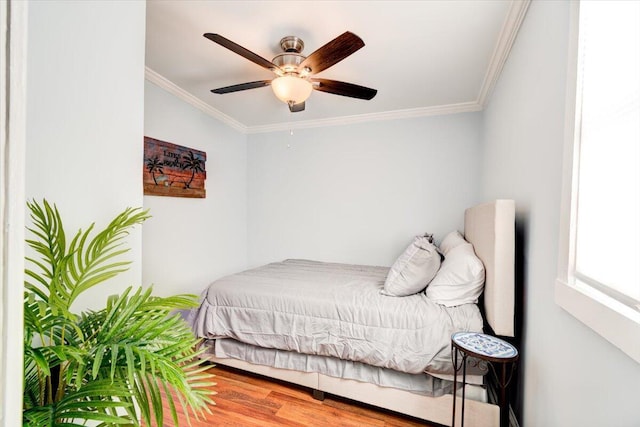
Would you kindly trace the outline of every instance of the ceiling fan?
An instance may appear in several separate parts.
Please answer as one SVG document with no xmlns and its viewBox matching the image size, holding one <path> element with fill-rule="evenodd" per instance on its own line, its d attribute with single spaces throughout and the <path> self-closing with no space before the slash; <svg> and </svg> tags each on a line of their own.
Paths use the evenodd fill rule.
<svg viewBox="0 0 640 427">
<path fill-rule="evenodd" d="M 364 43 L 360 37 L 347 31 L 318 49 L 306 57 L 300 53 L 304 48 L 304 43 L 300 38 L 293 36 L 288 36 L 281 39 L 280 46 L 284 52 L 277 55 L 270 61 L 229 40 L 219 34 L 205 33 L 204 37 L 269 70 L 277 75 L 273 80 L 263 80 L 233 85 L 211 90 L 214 94 L 222 94 L 263 87 L 270 85 L 277 97 L 288 105 L 291 112 L 297 112 L 305 110 L 305 102 L 314 90 L 349 97 L 367 100 L 371 99 L 376 95 L 377 90 L 354 84 L 333 80 L 310 77 L 334 65 L 363 47 Z"/>
</svg>

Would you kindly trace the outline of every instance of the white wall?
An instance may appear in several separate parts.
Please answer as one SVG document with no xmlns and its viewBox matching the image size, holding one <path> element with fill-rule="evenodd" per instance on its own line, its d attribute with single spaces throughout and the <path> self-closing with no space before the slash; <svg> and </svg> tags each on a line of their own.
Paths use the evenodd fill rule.
<svg viewBox="0 0 640 427">
<path fill-rule="evenodd" d="M 27 136 L 26 194 L 28 198 L 46 199 L 57 204 L 71 238 L 78 228 L 87 226 L 94 220 L 100 228 L 128 206 L 142 206 L 142 185 L 141 178 L 144 96 L 145 3 L 124 1 L 102 2 L 49 1 L 30 3 L 28 21 Z M 120 291 L 130 284 L 139 284 L 141 280 L 141 231 L 139 227 L 129 237 L 128 244 L 133 250 L 126 256 L 133 261 L 132 268 L 78 302 L 77 309 L 83 306 L 100 307 L 104 305 L 106 296 Z"/>
<path fill-rule="evenodd" d="M 379 122 L 302 130 L 264 134 L 249 135 L 248 156 L 248 253 L 250 266 L 288 258 L 308 258 L 328 261 L 382 265 L 391 265 L 416 234 L 432 231 L 438 241 L 446 233 L 462 226 L 464 209 L 476 202 L 479 189 L 480 113 L 463 114 Z"/>
<path fill-rule="evenodd" d="M 522 426 L 640 426 L 638 407 L 640 392 L 640 365 L 586 327 L 554 303 L 554 284 L 557 267 L 566 74 L 569 20 L 568 2 L 533 2 L 484 116 L 484 133 L 483 192 L 485 198 L 506 197 L 514 198 L 518 207 L 517 222 L 524 235 L 525 336 L 523 365 L 524 375 L 524 404 Z M 606 248 L 606 230 L 602 231 L 603 248 Z"/>
<path fill-rule="evenodd" d="M 182 293 L 200 293 L 209 282 L 224 275 L 240 271 L 246 267 L 246 193 L 246 137 L 177 98 L 150 82 L 145 83 L 145 135 L 151 137 L 207 152 L 205 189 L 207 193 L 205 199 L 144 196 L 144 207 L 149 208 L 152 216 L 143 227 L 143 238 L 142 275 L 144 284 L 154 284 L 156 293 L 163 295 Z"/>
</svg>

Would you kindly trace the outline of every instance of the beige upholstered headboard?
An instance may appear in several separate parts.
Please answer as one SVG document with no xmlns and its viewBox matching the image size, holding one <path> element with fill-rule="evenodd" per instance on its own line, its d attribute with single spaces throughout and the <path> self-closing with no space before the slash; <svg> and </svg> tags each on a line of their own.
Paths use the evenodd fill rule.
<svg viewBox="0 0 640 427">
<path fill-rule="evenodd" d="M 484 294 L 485 315 L 489 324 L 497 335 L 514 337 L 515 289 L 514 277 L 515 271 L 515 202 L 511 200 L 497 200 L 483 204 L 465 210 L 465 228 L 464 232 L 466 240 L 473 244 L 476 255 L 484 262 L 486 279 Z"/>
</svg>

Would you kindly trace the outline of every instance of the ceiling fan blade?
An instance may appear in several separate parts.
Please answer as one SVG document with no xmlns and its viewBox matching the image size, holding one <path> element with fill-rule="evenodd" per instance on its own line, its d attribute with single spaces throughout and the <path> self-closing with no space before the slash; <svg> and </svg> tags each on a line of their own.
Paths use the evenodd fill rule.
<svg viewBox="0 0 640 427">
<path fill-rule="evenodd" d="M 291 113 L 303 111 L 305 110 L 305 102 L 301 102 L 297 104 L 289 104 L 289 109 Z"/>
<path fill-rule="evenodd" d="M 377 94 L 377 90 L 370 88 L 350 83 L 326 79 L 312 78 L 314 79 L 309 79 L 314 83 L 312 87 L 316 90 L 342 96 L 368 100 L 372 99 Z"/>
<path fill-rule="evenodd" d="M 255 63 L 263 67 L 272 71 L 278 68 L 277 66 L 270 61 L 254 53 L 230 40 L 218 34 L 210 33 L 205 33 L 203 36 L 214 42 Z"/>
<path fill-rule="evenodd" d="M 329 42 L 312 53 L 301 63 L 298 69 L 302 71 L 305 67 L 310 69 L 310 74 L 316 74 L 332 66 L 355 52 L 364 46 L 363 40 L 355 34 L 347 31 L 333 40 Z"/>
<path fill-rule="evenodd" d="M 250 82 L 228 86 L 211 90 L 211 92 L 218 94 L 223 94 L 235 92 L 245 90 L 263 87 L 271 84 L 271 80 L 264 80 L 258 81 Z"/>
</svg>

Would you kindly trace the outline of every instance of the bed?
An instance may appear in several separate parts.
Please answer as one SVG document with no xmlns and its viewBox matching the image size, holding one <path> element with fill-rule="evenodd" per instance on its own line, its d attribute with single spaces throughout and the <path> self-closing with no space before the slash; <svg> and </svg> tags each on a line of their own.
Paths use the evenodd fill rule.
<svg viewBox="0 0 640 427">
<path fill-rule="evenodd" d="M 466 210 L 464 216 L 464 239 L 469 242 L 484 268 L 483 305 L 466 303 L 449 307 L 435 303 L 422 292 L 400 297 L 384 295 L 389 268 L 331 263 L 308 260 L 288 260 L 259 267 L 217 280 L 204 291 L 200 307 L 190 313 L 189 320 L 196 335 L 205 339 L 206 355 L 213 362 L 308 387 L 314 391 L 314 397 L 321 398 L 325 392 L 370 404 L 440 424 L 450 425 L 453 400 L 450 334 L 459 330 L 482 331 L 484 322 L 497 335 L 514 336 L 514 228 L 515 206 L 513 200 L 495 200 Z M 498 426 L 500 408 L 488 401 L 483 379 L 484 372 L 476 366 L 469 366 L 465 422 L 471 426 Z"/>
</svg>

